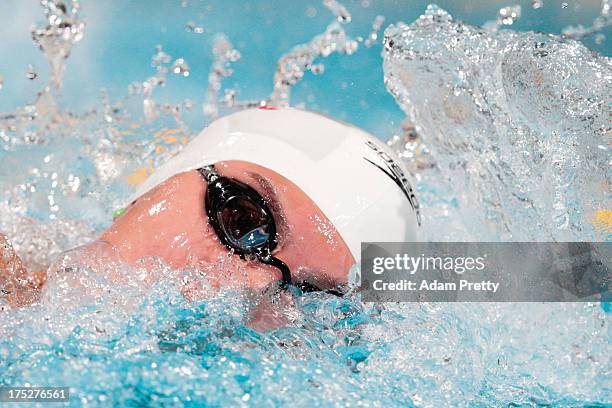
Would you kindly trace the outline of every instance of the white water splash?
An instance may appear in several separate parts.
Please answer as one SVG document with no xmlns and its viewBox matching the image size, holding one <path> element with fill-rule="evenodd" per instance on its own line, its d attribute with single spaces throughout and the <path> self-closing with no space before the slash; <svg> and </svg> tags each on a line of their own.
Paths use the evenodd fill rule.
<svg viewBox="0 0 612 408">
<path fill-rule="evenodd" d="M 378 41 L 379 32 L 383 25 L 385 21 L 385 17 L 380 15 L 373 20 L 372 26 L 372 30 L 365 41 L 364 44 L 366 48 L 370 48 L 372 46 Z"/>
<path fill-rule="evenodd" d="M 292 87 L 303 78 L 304 74 L 315 67 L 315 70 L 320 71 L 320 66 L 314 64 L 317 59 L 322 57 L 326 57 L 335 52 L 347 55 L 353 54 L 358 48 L 358 43 L 346 34 L 346 33 L 339 23 L 335 22 L 328 26 L 325 32 L 315 37 L 308 43 L 297 46 L 290 52 L 281 57 L 277 64 L 277 69 L 274 75 L 274 90 L 270 98 L 271 104 L 275 106 L 288 106 L 290 102 L 290 92 Z"/>
<path fill-rule="evenodd" d="M 41 0 L 47 21 L 46 25 L 36 27 L 32 29 L 32 39 L 39 47 L 49 62 L 51 69 L 51 73 L 48 84 L 58 90 L 61 86 L 63 73 L 65 68 L 64 61 L 69 57 L 73 46 L 82 39 L 85 27 L 85 23 L 77 17 L 81 6 L 79 2 L 75 0 L 65 3 L 61 1 L 47 0 Z"/>
<path fill-rule="evenodd" d="M 612 87 L 612 63 L 610 59 L 594 53 L 579 43 L 551 35 L 531 32 L 521 33 L 504 30 L 493 33 L 454 20 L 444 10 L 430 6 L 425 15 L 409 26 L 401 23 L 389 27 L 385 32 L 384 68 L 387 87 L 416 126 L 424 148 L 408 143 L 412 150 L 396 145 L 401 154 L 409 153 L 413 159 L 436 167 L 421 173 L 422 198 L 426 200 L 428 231 L 444 231 L 443 237 L 432 233 L 431 239 L 527 240 L 590 240 L 599 237 L 591 221 L 598 211 L 607 209 L 610 180 L 606 170 L 610 157 L 605 147 L 612 113 L 608 102 Z"/>
<path fill-rule="evenodd" d="M 602 0 L 599 17 L 598 15 L 591 24 L 587 26 L 581 25 L 565 27 L 562 31 L 562 34 L 567 37 L 579 40 L 598 34 L 604 29 L 612 25 L 611 3 L 610 0 Z M 598 37 L 601 44 L 605 39 L 602 34 Z"/>
<path fill-rule="evenodd" d="M 343 24 L 347 24 L 352 21 L 352 17 L 348 10 L 347 10 L 345 6 L 336 0 L 323 0 L 323 4 L 335 15 L 338 22 Z"/>
<path fill-rule="evenodd" d="M 606 376 L 601 374 L 609 359 L 609 318 L 597 304 L 413 304 L 381 306 L 361 303 L 357 297 L 339 298 L 316 292 L 263 310 L 285 317 L 286 327 L 258 334 L 249 326 L 250 312 L 266 302 L 235 291 L 207 292 L 206 281 L 196 291 L 210 295 L 205 302 L 187 302 L 180 289 L 188 280 L 202 281 L 201 270 L 172 271 L 152 258 L 130 268 L 100 244 L 93 251 L 80 248 L 61 255 L 48 271 L 52 277 L 39 305 L 0 313 L 0 373 L 6 385 L 43 384 L 59 379 L 71 385 L 75 402 L 104 406 L 117 400 L 144 406 L 152 403 L 175 405 L 181 400 L 215 406 L 324 405 L 340 400 L 346 405 L 439 407 L 472 404 L 476 406 L 537 405 L 579 406 L 605 404 L 609 400 Z M 503 230 L 496 217 L 501 213 L 522 220 L 513 207 L 524 202 L 521 188 L 538 198 L 536 187 L 563 189 L 554 178 L 509 177 L 505 172 L 523 166 L 536 174 L 571 174 L 570 163 L 576 164 L 577 183 L 589 172 L 597 179 L 600 156 L 591 152 L 592 130 L 600 126 L 601 94 L 609 95 L 609 66 L 575 43 L 532 33 L 491 34 L 449 21 L 440 10 L 424 16 L 411 30 L 387 29 L 385 64 L 388 84 L 409 116 L 396 146 L 417 168 L 428 209 L 427 232 L 440 237 L 482 237 L 482 216 Z M 156 166 L 155 133 L 167 138 L 182 134 L 164 132 L 167 105 L 154 99 L 153 89 L 147 96 L 158 114 L 147 126 L 140 94 L 112 103 L 104 93 L 101 111 L 78 116 L 66 113 L 44 134 L 45 146 L 30 128 L 11 119 L 0 119 L 1 153 L 11 152 L 0 159 L 2 193 L 0 230 L 8 233 L 24 258 L 45 265 L 62 250 L 90 241 L 96 234 L 89 226 L 109 219 L 117 185 L 129 174 L 129 163 Z M 499 204 L 488 197 L 487 182 L 508 187 Z M 35 217 L 58 216 L 52 223 L 36 222 Z M 537 217 L 522 221 L 540 229 Z M 323 66 L 314 61 L 309 68 L 320 73 Z M 581 191 L 588 193 L 594 181 L 587 180 Z M 222 264 L 229 274 L 239 270 L 232 265 Z M 490 139 L 499 140 L 502 151 L 496 151 Z M 24 123 L 41 124 L 39 115 Z M 508 159 L 513 148 L 518 163 Z M 219 85 L 211 99 L 223 92 Z M 567 78 L 577 79 L 574 88 Z M 66 222 L 70 218 L 88 222 Z"/>
<path fill-rule="evenodd" d="M 208 86 L 205 95 L 205 99 L 203 107 L 204 116 L 210 119 L 216 118 L 219 114 L 219 93 L 221 89 L 223 79 L 232 75 L 233 71 L 231 68 L 231 64 L 238 61 L 241 57 L 240 53 L 234 48 L 232 44 L 226 36 L 222 34 L 218 34 L 214 39 L 213 50 L 213 62 L 208 77 Z M 233 93 L 227 100 L 227 105 L 233 106 Z"/>
<path fill-rule="evenodd" d="M 483 26 L 483 28 L 493 31 L 495 31 L 503 26 L 509 26 L 513 24 L 520 18 L 522 13 L 522 9 L 520 5 L 514 5 L 501 8 L 498 12 L 497 19 L 493 21 L 486 22 Z"/>
</svg>

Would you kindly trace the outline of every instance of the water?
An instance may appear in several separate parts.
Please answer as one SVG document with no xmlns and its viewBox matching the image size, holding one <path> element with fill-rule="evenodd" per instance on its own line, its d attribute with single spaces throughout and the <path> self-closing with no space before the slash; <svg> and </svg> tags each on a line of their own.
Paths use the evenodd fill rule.
<svg viewBox="0 0 612 408">
<path fill-rule="evenodd" d="M 89 4 L 42 2 L 45 19 L 31 34 L 51 68 L 35 62 L 37 79 L 27 79 L 21 67 L 19 77 L 39 87 L 34 98 L 0 116 L 0 231 L 6 234 L 30 271 L 50 267 L 43 293 L 33 292 L 34 305 L 0 311 L 0 381 L 2 385 L 71 385 L 72 405 L 180 405 L 179 400 L 226 406 L 315 405 L 418 406 L 546 405 L 565 406 L 604 405 L 610 402 L 609 366 L 610 317 L 605 304 L 444 304 L 365 305 L 354 292 L 342 298 L 319 292 L 297 297 L 253 293 L 230 284 L 218 293 L 205 278 L 211 268 L 223 273 L 238 266 L 228 257 L 213 265 L 172 270 L 153 257 L 130 267 L 105 244 L 82 248 L 108 226 L 113 211 L 154 168 L 178 151 L 208 120 L 241 107 L 274 104 L 299 105 L 332 113 L 372 130 L 385 129 L 382 135 L 407 161 L 418 177 L 425 238 L 444 240 L 609 240 L 609 130 L 610 61 L 577 42 L 543 34 L 505 30 L 520 27 L 532 10 L 551 13 L 563 11 L 561 3 L 522 4 L 521 13 L 504 3 L 482 18 L 486 31 L 457 21 L 442 9 L 432 7 L 410 24 L 397 23 L 397 11 L 369 4 L 329 1 L 303 8 L 305 17 L 316 19 L 319 30 L 279 49 L 266 74 L 270 86 L 250 93 L 244 84 L 255 82 L 243 69 L 254 51 L 227 33 L 237 25 L 225 23 L 224 33 L 215 30 L 214 6 L 191 1 L 174 6 L 190 13 L 176 24 L 176 31 L 199 38 L 210 37 L 210 47 L 186 55 L 156 40 L 143 61 L 147 72 L 129 80 L 129 90 L 114 91 L 111 79 L 89 109 L 66 108 L 74 76 L 67 76 L 74 56 L 96 24 L 85 17 Z M 360 60 L 391 91 L 355 99 L 365 74 L 338 69 L 345 62 L 351 66 Z M 343 108 L 322 109 L 333 98 L 347 102 Z M 280 21 L 267 40 L 286 34 Z M 201 70 L 202 53 L 210 54 L 210 70 Z M 195 89 L 190 95 L 172 86 L 181 83 Z M 326 90 L 308 98 L 319 80 Z M 12 83 L 7 75 L 0 97 Z M 121 12 L 111 27 L 120 30 Z M 605 2 L 596 13 L 605 18 Z M 110 72 L 120 78 L 123 69 Z"/>
<path fill-rule="evenodd" d="M 384 65 L 386 85 L 423 138 L 412 139 L 406 148 L 403 137 L 394 141 L 400 154 L 428 169 L 418 172 L 422 178 L 420 199 L 427 202 L 431 238 L 460 239 L 534 241 L 606 240 L 610 231 L 596 229 L 592 222 L 609 208 L 609 145 L 611 108 L 609 102 L 612 89 L 612 64 L 609 58 L 594 53 L 578 42 L 547 34 L 528 32 L 485 30 L 455 21 L 445 10 L 430 6 L 425 14 L 411 25 L 398 24 L 388 27 L 385 33 Z"/>
</svg>

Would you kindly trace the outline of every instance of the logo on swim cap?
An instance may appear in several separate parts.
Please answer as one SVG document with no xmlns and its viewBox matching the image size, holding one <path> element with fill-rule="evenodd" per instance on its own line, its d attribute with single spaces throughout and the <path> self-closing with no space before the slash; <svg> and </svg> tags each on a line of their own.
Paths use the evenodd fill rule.
<svg viewBox="0 0 612 408">
<path fill-rule="evenodd" d="M 421 225 L 420 206 L 411 184 L 404 172 L 387 153 L 378 148 L 372 141 L 367 141 L 366 145 L 371 148 L 382 161 L 386 167 L 386 169 L 366 157 L 364 159 L 378 168 L 395 182 L 402 190 L 416 214 L 417 221 L 419 226 Z"/>
</svg>

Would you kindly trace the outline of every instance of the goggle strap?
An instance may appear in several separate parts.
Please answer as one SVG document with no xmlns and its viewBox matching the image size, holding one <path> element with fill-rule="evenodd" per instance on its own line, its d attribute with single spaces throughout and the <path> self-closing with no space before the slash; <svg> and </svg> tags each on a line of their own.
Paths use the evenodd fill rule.
<svg viewBox="0 0 612 408">
<path fill-rule="evenodd" d="M 283 262 L 279 259 L 268 254 L 265 256 L 260 256 L 259 259 L 262 263 L 270 265 L 275 267 L 281 271 L 282 277 L 281 287 L 284 288 L 292 284 L 291 274 L 288 266 Z"/>
<path fill-rule="evenodd" d="M 215 171 L 214 165 L 208 165 L 202 167 L 198 169 L 198 171 L 207 182 L 208 183 L 209 183 L 213 182 L 221 176 Z"/>
</svg>

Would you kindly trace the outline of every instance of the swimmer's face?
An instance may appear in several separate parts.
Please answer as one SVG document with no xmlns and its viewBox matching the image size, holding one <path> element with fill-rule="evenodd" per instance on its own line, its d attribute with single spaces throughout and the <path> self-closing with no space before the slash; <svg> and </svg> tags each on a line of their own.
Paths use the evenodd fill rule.
<svg viewBox="0 0 612 408">
<path fill-rule="evenodd" d="M 235 255 L 231 255 L 229 249 L 221 243 L 214 229 L 209 223 L 204 205 L 207 184 L 199 172 L 194 170 L 176 175 L 136 200 L 100 238 L 115 247 L 127 262 L 133 263 L 145 257 L 158 257 L 174 269 L 193 265 L 207 270 L 211 281 L 227 279 L 228 273 L 232 282 L 259 289 L 279 280 L 282 276 L 278 269 L 255 260 L 244 260 Z M 256 190 L 266 201 L 274 216 L 278 237 L 278 244 L 272 255 L 283 261 L 289 268 L 294 282 L 306 281 L 319 287 L 326 288 L 345 282 L 348 270 L 355 261 L 346 245 L 331 223 L 311 199 L 294 184 L 279 174 L 266 168 L 244 161 L 228 161 L 215 164 L 215 169 L 220 175 L 240 181 Z M 222 273 L 223 267 L 215 268 L 210 266 L 223 264 L 235 265 Z"/>
</svg>

